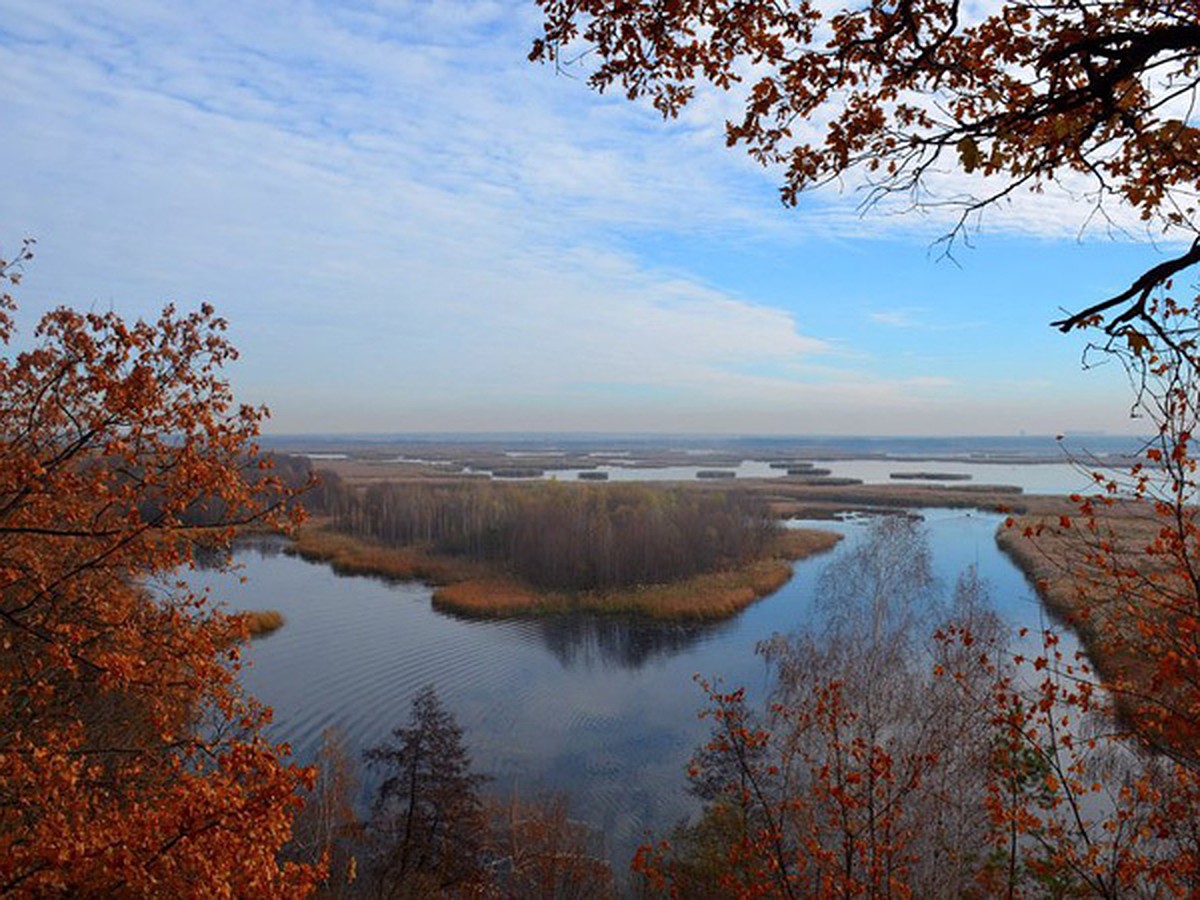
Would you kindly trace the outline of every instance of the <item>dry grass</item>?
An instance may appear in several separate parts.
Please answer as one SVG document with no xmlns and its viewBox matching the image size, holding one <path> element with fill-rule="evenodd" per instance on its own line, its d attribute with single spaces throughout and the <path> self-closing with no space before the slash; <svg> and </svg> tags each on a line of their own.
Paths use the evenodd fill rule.
<svg viewBox="0 0 1200 900">
<path fill-rule="evenodd" d="M 742 486 L 765 497 L 773 514 L 783 518 L 825 518 L 844 511 L 874 511 L 928 507 L 957 508 L 1027 512 L 1040 512 L 1056 506 L 1061 498 L 1022 494 L 1018 488 L 981 484 L 941 483 L 934 485 L 923 485 L 903 482 L 875 485 L 862 484 L 845 486 L 812 484 L 790 484 L 786 482 L 764 480 L 757 483 L 746 481 Z"/>
<path fill-rule="evenodd" d="M 1047 608 L 1075 631 L 1095 671 L 1115 693 L 1119 713 L 1129 722 L 1142 723 L 1134 697 L 1156 696 L 1161 689 L 1153 682 L 1159 655 L 1154 635 L 1167 627 L 1164 598 L 1177 588 L 1186 592 L 1186 586 L 1173 581 L 1167 561 L 1149 556 L 1144 551 L 1163 523 L 1146 504 L 1129 503 L 1106 510 L 1094 533 L 1076 518 L 1066 528 L 1057 516 L 1024 516 L 997 532 L 997 543 L 1034 584 Z M 1125 589 L 1118 588 L 1107 566 L 1116 565 L 1128 573 L 1121 581 Z M 1110 562 L 1101 567 L 1093 559 L 1098 554 Z M 1098 549 L 1103 539 L 1106 549 Z"/>
<path fill-rule="evenodd" d="M 305 526 L 301 530 L 288 550 L 306 560 L 328 563 L 337 574 L 374 576 L 400 581 L 417 580 L 439 585 L 457 582 L 476 577 L 480 574 L 480 567 L 467 560 L 431 554 L 417 547 L 389 547 L 382 544 L 336 532 L 324 527 Z"/>
<path fill-rule="evenodd" d="M 271 633 L 282 627 L 285 623 L 285 619 L 282 613 L 276 610 L 262 610 L 243 613 L 242 617 L 246 624 L 250 638 L 263 636 Z"/>
<path fill-rule="evenodd" d="M 415 547 L 393 548 L 355 538 L 320 527 L 305 526 L 290 550 L 305 559 L 328 563 L 337 573 L 367 575 L 399 580 L 421 580 L 437 586 L 432 601 L 437 608 L 468 617 L 495 618 L 523 615 L 542 615 L 578 611 L 638 614 L 660 619 L 714 620 L 732 616 L 753 602 L 780 589 L 791 577 L 791 562 L 830 550 L 841 538 L 839 534 L 811 529 L 790 529 L 782 531 L 770 557 L 736 569 L 703 575 L 668 584 L 640 586 L 624 590 L 574 592 L 537 590 L 485 563 L 431 554 Z"/>
<path fill-rule="evenodd" d="M 514 580 L 498 578 L 471 580 L 438 588 L 432 599 L 436 607 L 470 617 L 493 617 L 570 612 L 627 613 L 669 620 L 716 620 L 731 617 L 755 601 L 780 589 L 792 576 L 791 562 L 830 550 L 842 539 L 840 534 L 813 529 L 789 529 L 781 533 L 770 557 L 735 569 L 706 574 L 667 584 L 645 585 L 631 589 L 569 593 L 534 590 Z"/>
<path fill-rule="evenodd" d="M 804 528 L 784 529 L 777 540 L 774 555 L 787 560 L 798 561 L 832 549 L 843 537 L 839 534 L 818 529 Z"/>
<path fill-rule="evenodd" d="M 662 620 L 717 620 L 730 617 L 755 601 L 776 591 L 791 578 L 791 565 L 781 558 L 756 561 L 742 568 L 703 575 L 668 584 L 640 586 L 624 590 L 578 592 L 536 591 L 516 581 L 499 578 L 471 580 L 441 587 L 434 592 L 433 601 L 436 608 L 469 617 L 496 618 L 518 615 L 541 615 L 580 612 L 636 614 Z"/>
<path fill-rule="evenodd" d="M 1131 506 L 1114 509 L 1098 522 L 1099 533 L 1089 531 L 1071 508 L 1065 507 L 1060 514 L 1023 516 L 1013 519 L 1011 527 L 1001 526 L 996 535 L 997 544 L 1034 584 L 1049 609 L 1078 629 L 1084 638 L 1094 632 L 1109 631 L 1120 614 L 1104 591 L 1111 581 L 1106 572 L 1088 558 L 1096 553 L 1101 540 L 1108 541 L 1112 549 L 1103 555 L 1119 562 L 1124 567 L 1133 567 L 1148 572 L 1153 561 L 1141 551 L 1153 538 L 1159 524 L 1147 507 Z M 1066 527 L 1060 516 L 1071 520 Z"/>
</svg>

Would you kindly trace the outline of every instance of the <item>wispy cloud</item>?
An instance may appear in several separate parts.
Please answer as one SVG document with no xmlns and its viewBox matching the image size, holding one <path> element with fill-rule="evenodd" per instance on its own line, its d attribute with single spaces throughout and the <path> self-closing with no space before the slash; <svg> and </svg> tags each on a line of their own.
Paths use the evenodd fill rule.
<svg viewBox="0 0 1200 900">
<path fill-rule="evenodd" d="M 913 219 L 858 215 L 855 192 L 814 195 L 795 213 L 775 203 L 777 174 L 721 147 L 721 126 L 736 98 L 707 94 L 678 121 L 663 123 L 656 113 L 524 61 L 537 22 L 533 4 L 463 0 L 437 2 L 171 3 L 119 0 L 101 5 L 0 0 L 0 65 L 4 70 L 5 128 L 0 150 L 6 181 L 2 242 L 34 233 L 41 250 L 24 292 L 36 306 L 65 301 L 147 315 L 164 300 L 213 299 L 230 318 L 245 356 L 236 373 L 243 393 L 273 405 L 280 429 L 481 427 L 681 427 L 749 429 L 804 409 L 805 427 L 859 430 L 946 387 L 912 372 L 884 375 L 885 364 L 770 299 L 715 284 L 702 267 L 653 262 L 655 241 L 760 242 L 787 251 L 815 237 L 911 234 Z M 998 226 L 1040 234 L 1063 234 L 1062 211 L 1043 199 L 1005 207 Z M 871 322 L 896 328 L 950 328 L 917 307 L 869 312 Z M 944 225 L 936 216 L 916 225 L 932 234 Z"/>
<path fill-rule="evenodd" d="M 917 376 L 909 378 L 904 381 L 905 386 L 916 388 L 945 388 L 953 386 L 955 382 L 953 379 L 941 376 Z"/>
<path fill-rule="evenodd" d="M 928 331 L 957 331 L 984 327 L 987 324 L 981 321 L 957 322 L 940 320 L 939 315 L 929 308 L 921 307 L 911 307 L 886 310 L 875 310 L 867 313 L 867 318 L 873 323 L 893 328 Z"/>
<path fill-rule="evenodd" d="M 918 324 L 913 320 L 910 310 L 891 310 L 889 311 L 876 311 L 868 313 L 868 317 L 872 322 L 897 328 L 912 328 Z"/>
</svg>

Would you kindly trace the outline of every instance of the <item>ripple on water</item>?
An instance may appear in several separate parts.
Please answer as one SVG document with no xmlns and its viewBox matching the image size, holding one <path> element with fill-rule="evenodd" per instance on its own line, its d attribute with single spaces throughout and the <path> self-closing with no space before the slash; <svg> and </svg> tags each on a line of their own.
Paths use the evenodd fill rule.
<svg viewBox="0 0 1200 900">
<path fill-rule="evenodd" d="M 287 620 L 282 629 L 246 651 L 253 664 L 242 677 L 249 692 L 276 708 L 272 737 L 292 743 L 297 761 L 311 761 L 326 727 L 340 727 L 352 758 L 408 721 L 413 694 L 432 683 L 462 727 L 478 769 L 496 776 L 495 790 L 565 790 L 571 797 L 573 815 L 604 831 L 618 869 L 623 869 L 647 827 L 661 834 L 698 805 L 686 792 L 685 768 L 694 748 L 706 738 L 709 726 L 695 717 L 702 698 L 690 679 L 694 672 L 724 676 L 727 684 L 763 685 L 763 664 L 753 653 L 754 643 L 776 631 L 789 631 L 808 613 L 821 568 L 854 544 L 853 535 L 863 523 L 844 524 L 851 538 L 829 555 L 804 561 L 788 586 L 719 627 L 652 626 L 611 619 L 475 621 L 452 618 L 432 610 L 429 587 L 334 575 L 330 569 L 292 557 L 238 553 L 250 582 L 242 586 L 214 573 L 188 573 L 196 587 L 208 586 L 235 609 L 279 608 Z M 929 517 L 936 568 L 948 586 L 966 564 L 976 563 L 993 581 L 993 597 L 1014 623 L 1038 627 L 1038 605 L 1012 599 L 1029 597 L 1025 579 L 995 547 L 993 533 L 1000 516 Z M 364 772 L 364 798 L 379 776 Z"/>
</svg>

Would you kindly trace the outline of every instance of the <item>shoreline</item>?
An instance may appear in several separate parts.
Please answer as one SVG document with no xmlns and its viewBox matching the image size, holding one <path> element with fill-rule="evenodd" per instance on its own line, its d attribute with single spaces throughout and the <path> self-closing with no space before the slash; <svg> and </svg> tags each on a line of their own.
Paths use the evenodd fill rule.
<svg viewBox="0 0 1200 900">
<path fill-rule="evenodd" d="M 468 618 L 497 618 L 560 615 L 581 612 L 636 615 L 663 620 L 715 621 L 729 618 L 782 587 L 793 575 L 793 563 L 831 549 L 842 539 L 839 533 L 821 529 L 781 529 L 774 545 L 760 558 L 734 568 L 697 575 L 677 581 L 618 589 L 572 591 L 538 588 L 511 574 L 502 564 L 435 553 L 417 546 L 393 546 L 335 531 L 326 519 L 316 519 L 302 527 L 286 551 L 309 561 L 329 564 L 337 574 L 370 576 L 399 581 L 421 581 L 435 588 L 431 602 L 437 610 Z M 1019 493 L 1019 489 L 959 483 L 928 485 L 904 483 L 846 485 L 790 483 L 772 479 L 739 479 L 738 488 L 763 499 L 773 519 L 832 519 L 847 513 L 901 514 L 912 508 L 973 508 L 994 512 L 1041 512 L 1059 508 L 1059 498 Z M 726 485 L 699 480 L 685 484 L 688 491 L 724 490 Z M 376 478 L 357 478 L 342 469 L 349 485 L 378 484 Z M 444 474 L 438 481 L 452 483 L 470 480 Z M 385 480 L 429 482 L 421 478 L 392 478 Z"/>
<path fill-rule="evenodd" d="M 777 591 L 793 576 L 793 563 L 833 549 L 843 536 L 817 528 L 784 530 L 779 538 L 794 545 L 775 547 L 766 557 L 735 569 L 713 572 L 675 582 L 617 590 L 572 592 L 534 588 L 504 571 L 503 566 L 425 552 L 415 547 L 394 548 L 340 534 L 318 522 L 304 526 L 286 551 L 310 561 L 327 563 L 339 574 L 368 576 L 401 581 L 421 581 L 433 586 L 432 607 L 442 612 L 471 620 L 551 616 L 584 613 L 639 616 L 662 621 L 717 621 L 733 617 L 753 603 Z M 985 485 L 961 484 L 814 485 L 739 478 L 738 487 L 763 496 L 775 518 L 833 519 L 845 513 L 900 514 L 915 508 L 970 508 L 1015 516 L 1016 527 L 999 526 L 994 536 L 998 549 L 1024 574 L 1049 617 L 1074 631 L 1087 662 L 1101 683 L 1113 691 L 1119 717 L 1135 722 L 1131 702 L 1123 699 L 1119 689 L 1146 683 L 1150 657 L 1124 644 L 1117 653 L 1110 645 L 1111 621 L 1087 606 L 1075 592 L 1080 560 L 1071 558 L 1064 535 L 1078 543 L 1080 528 L 1058 529 L 1059 516 L 1078 517 L 1078 505 L 1063 496 L 1018 493 Z M 1117 534 L 1136 545 L 1146 518 L 1145 510 L 1131 508 L 1111 516 L 1109 521 Z M 1025 538 L 1023 528 L 1041 524 L 1045 530 L 1039 538 Z M 693 490 L 720 489 L 698 481 L 687 486 Z"/>
<path fill-rule="evenodd" d="M 1011 527 L 1000 526 L 995 537 L 998 547 L 1028 579 L 1051 618 L 1072 630 L 1097 681 L 1111 694 L 1115 717 L 1144 741 L 1153 737 L 1157 726 L 1152 704 L 1148 709 L 1144 698 L 1161 697 L 1162 687 L 1157 684 L 1157 654 L 1151 639 L 1142 634 L 1142 625 L 1165 616 L 1161 598 L 1149 600 L 1112 587 L 1110 579 L 1088 556 L 1096 553 L 1120 561 L 1120 565 L 1146 583 L 1168 591 L 1167 569 L 1143 551 L 1161 525 L 1152 508 L 1130 504 L 1098 519 L 1101 529 L 1094 534 L 1081 527 L 1078 508 L 1066 501 L 1057 515 L 1027 515 L 1017 517 Z M 1065 528 L 1058 515 L 1067 517 L 1071 524 Z"/>
</svg>

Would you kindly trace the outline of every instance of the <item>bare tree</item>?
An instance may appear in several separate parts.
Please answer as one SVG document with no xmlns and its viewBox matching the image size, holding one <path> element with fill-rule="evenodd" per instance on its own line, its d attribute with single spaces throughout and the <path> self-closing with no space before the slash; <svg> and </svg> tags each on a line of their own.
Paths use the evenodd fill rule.
<svg viewBox="0 0 1200 900">
<path fill-rule="evenodd" d="M 358 851 L 363 838 L 363 828 L 356 815 L 353 805 L 359 782 L 357 768 L 346 749 L 344 737 L 338 728 L 329 728 L 322 734 L 322 743 L 315 762 L 316 781 L 305 797 L 304 805 L 294 820 L 292 841 L 285 848 L 285 856 L 307 863 L 325 862 L 328 878 L 318 889 L 319 896 L 334 898 L 353 896 L 358 887 Z"/>
<path fill-rule="evenodd" d="M 741 691 L 726 692 L 707 684 L 714 735 L 693 761 L 691 772 L 698 795 L 707 800 L 703 817 L 675 833 L 676 852 L 645 848 L 636 865 L 651 881 L 663 876 L 688 895 L 717 896 L 768 887 L 779 896 L 826 896 L 845 893 L 955 897 L 970 889 L 993 830 L 984 802 L 993 740 L 986 703 L 1004 642 L 1005 627 L 989 608 L 985 586 L 972 570 L 961 578 L 948 605 L 937 603 L 925 534 L 917 523 L 891 516 L 873 524 L 862 544 L 831 564 L 820 579 L 822 623 L 763 643 L 759 649 L 773 667 L 775 686 L 762 715 L 749 708 Z M 971 635 L 967 644 L 928 637 L 940 628 Z"/>
<path fill-rule="evenodd" d="M 496 890 L 501 896 L 525 898 L 529 900 L 603 900 L 617 896 L 611 869 L 604 856 L 598 835 L 584 823 L 571 818 L 567 797 L 561 794 L 539 796 L 530 801 L 521 799 L 515 790 L 506 801 L 494 800 L 489 804 L 491 823 L 488 853 Z"/>
</svg>

